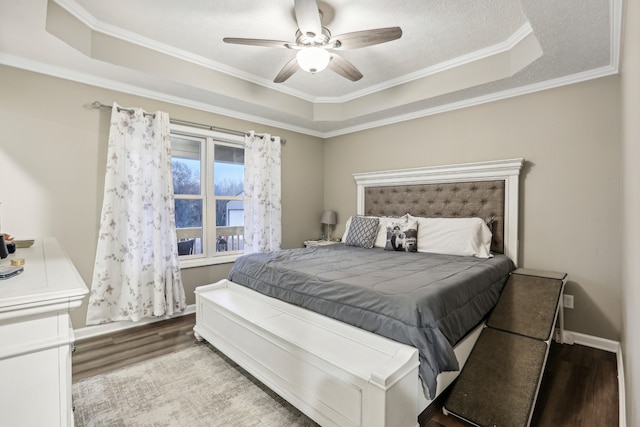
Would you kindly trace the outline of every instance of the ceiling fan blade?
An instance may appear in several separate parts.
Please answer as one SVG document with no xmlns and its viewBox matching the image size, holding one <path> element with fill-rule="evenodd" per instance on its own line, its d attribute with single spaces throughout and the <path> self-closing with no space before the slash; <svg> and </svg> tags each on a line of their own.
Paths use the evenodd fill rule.
<svg viewBox="0 0 640 427">
<path fill-rule="evenodd" d="M 295 56 L 294 58 L 285 65 L 274 79 L 274 83 L 281 83 L 285 81 L 290 77 L 297 71 L 300 69 Z"/>
<path fill-rule="evenodd" d="M 223 38 L 223 42 L 231 44 L 250 45 L 254 46 L 269 47 L 280 47 L 289 48 L 289 44 L 296 44 L 290 42 L 274 40 L 259 39 L 237 38 Z"/>
<path fill-rule="evenodd" d="M 340 75 L 352 81 L 356 81 L 360 80 L 363 76 L 361 72 L 353 65 L 348 61 L 342 57 L 335 53 L 331 53 L 331 60 L 329 61 L 328 68 Z"/>
<path fill-rule="evenodd" d="M 402 31 L 400 27 L 390 27 L 386 28 L 381 28 L 347 33 L 333 37 L 329 42 L 329 44 L 334 44 L 333 49 L 340 50 L 344 50 L 360 48 L 383 43 L 399 39 L 402 35 Z"/>
<path fill-rule="evenodd" d="M 308 37 L 313 38 L 317 35 L 320 35 L 322 32 L 320 16 L 318 6 L 316 0 L 295 0 L 295 14 L 299 29 L 303 35 L 307 35 Z"/>
</svg>

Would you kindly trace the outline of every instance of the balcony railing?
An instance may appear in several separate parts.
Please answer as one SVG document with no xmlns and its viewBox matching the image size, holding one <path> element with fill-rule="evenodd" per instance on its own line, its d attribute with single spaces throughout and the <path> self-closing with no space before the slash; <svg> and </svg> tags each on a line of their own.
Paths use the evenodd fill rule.
<svg viewBox="0 0 640 427">
<path fill-rule="evenodd" d="M 216 230 L 217 234 L 216 245 L 216 252 L 233 251 L 242 251 L 244 248 L 244 226 L 232 226 L 230 227 L 217 227 Z"/>
<path fill-rule="evenodd" d="M 244 247 L 244 226 L 231 226 L 227 227 L 216 227 L 216 246 L 215 251 L 218 252 L 243 251 Z M 198 227 L 194 227 L 190 228 L 177 228 L 177 233 L 178 243 L 193 240 L 194 242 L 193 250 L 192 254 L 202 254 L 203 249 L 202 248 L 202 228 Z"/>
</svg>

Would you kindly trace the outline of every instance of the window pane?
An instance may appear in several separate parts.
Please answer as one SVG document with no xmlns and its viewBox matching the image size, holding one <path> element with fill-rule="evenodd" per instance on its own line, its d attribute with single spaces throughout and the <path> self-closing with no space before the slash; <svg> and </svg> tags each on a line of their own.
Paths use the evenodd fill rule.
<svg viewBox="0 0 640 427">
<path fill-rule="evenodd" d="M 175 199 L 175 206 L 176 228 L 202 228 L 202 220 L 203 216 L 202 211 L 202 200 L 197 200 Z"/>
<path fill-rule="evenodd" d="M 241 196 L 243 192 L 244 174 L 244 149 L 240 148 L 221 145 L 215 145 L 214 168 L 214 191 L 216 196 Z"/>
<path fill-rule="evenodd" d="M 197 195 L 201 194 L 200 171 L 201 164 L 200 157 L 200 147 L 201 141 L 195 140 L 172 137 L 172 167 L 174 187 L 174 194 L 182 194 Z"/>
<path fill-rule="evenodd" d="M 217 200 L 216 203 L 216 252 L 235 251 L 239 251 L 243 250 L 244 218 L 244 202 L 239 200 Z"/>
<path fill-rule="evenodd" d="M 179 238 L 177 243 L 178 247 L 178 252 L 179 256 L 184 256 L 202 254 L 202 237 L 190 237 L 188 238 Z"/>
<path fill-rule="evenodd" d="M 202 200 L 197 200 L 175 199 L 175 214 L 179 253 L 180 255 L 203 254 L 203 230 L 202 223 L 203 213 L 202 208 L 203 204 Z"/>
<path fill-rule="evenodd" d="M 216 225 L 219 227 L 225 227 L 244 226 L 244 201 L 240 200 L 216 200 Z"/>
</svg>

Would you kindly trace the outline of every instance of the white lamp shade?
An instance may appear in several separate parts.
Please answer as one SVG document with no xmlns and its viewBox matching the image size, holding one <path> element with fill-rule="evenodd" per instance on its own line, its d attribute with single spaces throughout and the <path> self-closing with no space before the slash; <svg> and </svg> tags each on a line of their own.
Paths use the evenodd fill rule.
<svg viewBox="0 0 640 427">
<path fill-rule="evenodd" d="M 327 66 L 331 58 L 329 52 L 324 49 L 317 47 L 305 47 L 297 52 L 297 61 L 299 66 L 304 70 L 311 73 L 316 73 L 324 70 Z"/>
</svg>

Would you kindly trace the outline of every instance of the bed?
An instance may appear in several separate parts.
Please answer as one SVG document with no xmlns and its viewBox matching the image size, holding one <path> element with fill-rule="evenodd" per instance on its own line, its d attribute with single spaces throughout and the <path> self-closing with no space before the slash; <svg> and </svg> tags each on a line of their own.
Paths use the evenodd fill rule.
<svg viewBox="0 0 640 427">
<path fill-rule="evenodd" d="M 432 224 L 439 218 L 479 218 L 490 227 L 490 256 L 467 256 L 372 249 L 342 244 L 243 256 L 235 263 L 228 280 L 196 289 L 196 337 L 205 339 L 225 353 L 259 379 L 322 425 L 385 426 L 415 426 L 418 414 L 453 380 L 465 361 L 478 335 L 482 320 L 494 305 L 509 273 L 517 265 L 518 193 L 522 158 L 469 164 L 355 174 L 358 222 L 362 218 L 399 218 L 409 213 Z M 411 241 L 402 233 L 402 241 L 408 249 Z M 404 278 L 398 282 L 398 269 L 402 270 Z M 448 303 L 438 299 L 449 294 Z"/>
</svg>

